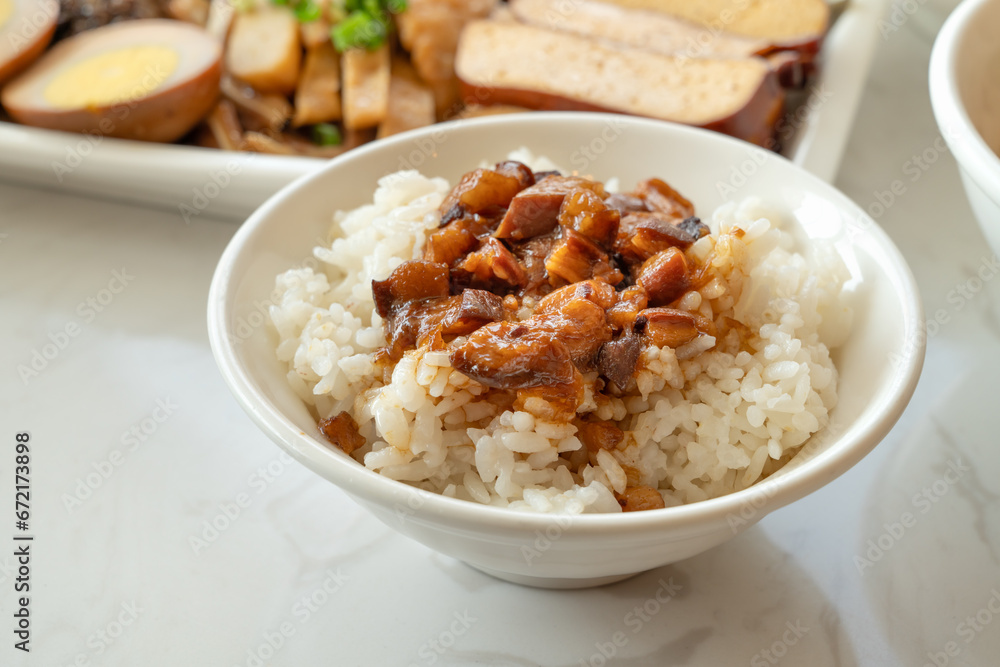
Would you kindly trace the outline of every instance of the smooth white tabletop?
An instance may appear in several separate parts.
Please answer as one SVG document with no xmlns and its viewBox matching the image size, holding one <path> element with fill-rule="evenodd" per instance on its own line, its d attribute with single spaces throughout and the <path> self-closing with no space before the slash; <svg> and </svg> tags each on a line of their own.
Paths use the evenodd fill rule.
<svg viewBox="0 0 1000 667">
<path fill-rule="evenodd" d="M 952 157 L 943 151 L 927 95 L 927 68 L 932 39 L 952 2 L 906 2 L 884 32 L 837 184 L 873 214 L 898 244 L 917 277 L 931 325 L 925 370 L 912 404 L 888 438 L 862 463 L 821 491 L 764 519 L 757 527 L 715 550 L 615 585 L 583 591 L 534 590 L 500 582 L 405 539 L 363 512 L 339 490 L 280 454 L 237 407 L 215 369 L 206 338 L 205 311 L 209 277 L 236 224 L 104 202 L 0 183 L 0 444 L 0 665 L 69 666 L 545 665 L 844 666 L 1000 665 L 1000 362 L 1000 265 L 973 221 Z M 31 654 L 15 650 L 14 440 L 21 430 L 31 433 Z"/>
</svg>

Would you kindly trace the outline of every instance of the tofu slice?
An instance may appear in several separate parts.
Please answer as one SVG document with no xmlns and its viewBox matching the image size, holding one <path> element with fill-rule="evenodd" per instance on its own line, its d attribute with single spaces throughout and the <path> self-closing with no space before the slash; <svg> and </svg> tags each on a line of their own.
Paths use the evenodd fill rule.
<svg viewBox="0 0 1000 667">
<path fill-rule="evenodd" d="M 301 46 L 298 22 L 289 8 L 284 6 L 264 5 L 251 12 L 235 14 L 226 51 L 225 63 L 227 71 L 250 85 L 259 92 L 288 94 L 295 90 L 301 63 Z"/>
</svg>

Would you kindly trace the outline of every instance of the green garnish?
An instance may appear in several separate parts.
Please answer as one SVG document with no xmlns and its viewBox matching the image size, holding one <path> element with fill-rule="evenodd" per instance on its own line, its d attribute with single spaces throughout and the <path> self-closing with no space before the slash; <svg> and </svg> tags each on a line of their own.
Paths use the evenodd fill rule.
<svg viewBox="0 0 1000 667">
<path fill-rule="evenodd" d="M 320 146 L 336 146 L 342 144 L 342 137 L 338 127 L 329 123 L 321 123 L 313 126 L 312 131 L 312 139 L 314 143 Z"/>
<path fill-rule="evenodd" d="M 372 51 L 384 44 L 391 28 L 390 15 L 400 13 L 407 8 L 407 0 L 346 0 L 344 7 L 349 14 L 331 29 L 331 40 L 340 53 L 352 48 L 365 48 Z"/>
<path fill-rule="evenodd" d="M 298 21 L 304 23 L 312 22 L 320 18 L 322 11 L 321 7 L 313 0 L 299 0 L 293 10 Z"/>
<path fill-rule="evenodd" d="M 322 8 L 313 0 L 271 0 L 272 4 L 280 6 L 290 6 L 298 21 L 302 23 L 308 23 L 317 20 L 322 14 Z"/>
</svg>

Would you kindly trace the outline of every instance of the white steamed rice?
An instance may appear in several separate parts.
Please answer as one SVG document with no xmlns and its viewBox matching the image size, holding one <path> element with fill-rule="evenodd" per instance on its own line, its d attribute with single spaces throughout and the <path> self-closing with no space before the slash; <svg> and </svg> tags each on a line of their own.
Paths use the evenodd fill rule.
<svg viewBox="0 0 1000 667">
<path fill-rule="evenodd" d="M 587 396 L 577 412 L 616 422 L 626 433 L 625 441 L 614 451 L 600 450 L 592 466 L 572 424 L 544 422 L 547 406 L 531 398 L 521 411 L 502 410 L 482 398 L 485 388 L 451 368 L 447 352 L 409 351 L 396 366 L 387 385 L 374 375 L 373 353 L 386 344 L 381 319 L 375 312 L 370 281 L 385 279 L 401 262 L 421 257 L 426 236 L 438 226 L 437 209 L 451 187 L 446 181 L 406 170 L 381 179 L 372 204 L 335 215 L 332 243 L 313 249 L 322 270 L 292 269 L 279 276 L 270 315 L 279 336 L 278 357 L 289 365 L 288 381 L 321 418 L 348 410 L 368 443 L 352 455 L 371 470 L 418 487 L 475 502 L 529 511 L 567 513 L 621 511 L 613 493 L 625 491 L 627 470 L 660 491 L 667 506 L 703 500 L 746 488 L 786 463 L 809 437 L 826 426 L 837 399 L 837 373 L 828 352 L 846 337 L 852 317 L 841 296 L 848 271 L 832 245 L 819 242 L 798 245 L 791 231 L 781 229 L 781 216 L 750 200 L 718 208 L 710 223 L 713 234 L 698 241 L 690 252 L 712 264 L 713 280 L 682 298 L 681 308 L 722 323 L 727 316 L 744 324 L 750 333 L 743 342 L 734 328 L 719 341 L 705 335 L 678 349 L 646 347 L 634 383 L 623 398 L 595 393 L 596 373 L 585 374 Z M 535 168 L 552 168 L 522 151 L 511 155 Z M 560 454 L 580 465 L 573 474 Z M 741 240 L 728 233 L 738 227 L 745 231 Z"/>
</svg>

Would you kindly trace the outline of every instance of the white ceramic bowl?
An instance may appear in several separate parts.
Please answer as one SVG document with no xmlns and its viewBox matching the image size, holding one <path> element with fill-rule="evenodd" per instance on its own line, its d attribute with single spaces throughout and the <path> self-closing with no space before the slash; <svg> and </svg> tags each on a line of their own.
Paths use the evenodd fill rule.
<svg viewBox="0 0 1000 667">
<path fill-rule="evenodd" d="M 262 206 L 239 230 L 224 253 L 213 280 L 208 305 L 209 335 L 218 366 L 235 396 L 260 428 L 294 457 L 348 493 L 385 523 L 430 547 L 503 579 L 539 586 L 575 587 L 605 583 L 694 555 L 730 539 L 772 511 L 815 491 L 854 465 L 884 437 L 900 415 L 914 390 L 923 361 L 922 310 L 911 273 L 892 242 L 858 206 L 827 184 L 782 158 L 721 135 L 660 122 L 600 114 L 543 113 L 438 125 L 360 148 L 290 185 Z M 328 233 L 333 212 L 369 202 L 378 178 L 408 162 L 426 174 L 455 179 L 484 160 L 496 161 L 523 145 L 561 164 L 604 180 L 617 175 L 626 188 L 651 175 L 662 177 L 691 199 L 704 215 L 722 202 L 721 194 L 737 187 L 740 196 L 755 194 L 798 219 L 806 236 L 834 240 L 856 278 L 854 330 L 848 342 L 834 354 L 841 374 L 840 400 L 825 435 L 816 438 L 784 469 L 750 489 L 714 500 L 648 512 L 563 518 L 514 512 L 423 492 L 373 473 L 318 438 L 315 419 L 285 381 L 286 368 L 275 357 L 276 334 L 262 322 L 276 275 L 308 258 L 316 239 Z"/>
<path fill-rule="evenodd" d="M 930 94 L 935 117 L 943 136 L 959 165 L 961 176 L 969 201 L 983 231 L 994 250 L 1000 254 L 1000 158 L 995 151 L 1000 151 L 1000 0 L 965 0 L 949 17 L 935 41 L 930 64 Z"/>
</svg>

